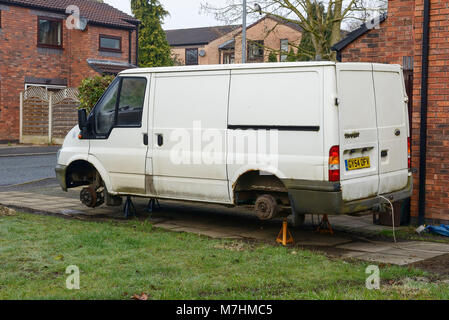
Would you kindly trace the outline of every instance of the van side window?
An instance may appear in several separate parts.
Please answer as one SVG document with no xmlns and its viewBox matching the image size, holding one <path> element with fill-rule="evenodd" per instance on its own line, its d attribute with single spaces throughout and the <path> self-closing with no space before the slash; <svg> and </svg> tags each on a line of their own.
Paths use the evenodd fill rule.
<svg viewBox="0 0 449 320">
<path fill-rule="evenodd" d="M 117 126 L 128 127 L 126 126 L 137 127 L 141 127 L 143 108 L 145 97 L 146 88 L 147 80 L 144 78 L 123 78 L 121 87 L 119 104 L 118 109 Z"/>
<path fill-rule="evenodd" d="M 118 91 L 120 82 L 118 79 L 110 86 L 105 94 L 97 105 L 94 110 L 95 122 L 95 130 L 96 134 L 108 134 L 115 123 L 115 113 Z"/>
</svg>

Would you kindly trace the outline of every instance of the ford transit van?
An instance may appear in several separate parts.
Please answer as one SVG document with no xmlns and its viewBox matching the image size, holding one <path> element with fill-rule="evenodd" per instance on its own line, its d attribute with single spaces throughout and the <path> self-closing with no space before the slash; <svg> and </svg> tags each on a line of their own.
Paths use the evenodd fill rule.
<svg viewBox="0 0 449 320">
<path fill-rule="evenodd" d="M 57 176 L 63 190 L 84 186 L 80 199 L 88 206 L 120 205 L 123 196 L 135 196 L 156 199 L 169 199 L 251 207 L 261 219 L 270 219 L 290 212 L 295 224 L 302 223 L 305 214 L 352 214 L 377 208 L 386 198 L 393 202 L 410 197 L 412 186 L 407 98 L 401 66 L 363 63 L 305 62 L 131 69 L 120 73 L 88 115 L 84 109 L 79 111 L 79 123 L 67 136 L 58 157 Z"/>
</svg>

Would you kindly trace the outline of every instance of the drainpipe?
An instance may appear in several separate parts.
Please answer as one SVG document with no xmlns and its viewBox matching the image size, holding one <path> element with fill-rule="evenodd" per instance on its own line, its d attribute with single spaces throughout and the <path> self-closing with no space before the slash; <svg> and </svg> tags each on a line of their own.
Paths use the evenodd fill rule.
<svg viewBox="0 0 449 320">
<path fill-rule="evenodd" d="M 243 0 L 243 7 L 242 26 L 242 56 L 241 63 L 244 64 L 246 63 L 246 57 L 247 47 L 246 49 L 247 43 L 246 37 L 247 33 L 247 1 L 245 0 Z"/>
<path fill-rule="evenodd" d="M 129 41 L 129 43 L 128 48 L 129 46 L 128 54 L 129 60 L 129 64 L 132 64 L 132 30 L 129 31 L 129 37 L 128 35 Z"/>
<path fill-rule="evenodd" d="M 136 27 L 136 66 L 139 67 L 139 23 Z"/>
<path fill-rule="evenodd" d="M 429 56 L 429 35 L 430 13 L 430 0 L 424 0 L 423 25 L 422 48 L 422 63 L 421 86 L 421 108 L 420 131 L 420 152 L 419 175 L 419 199 L 418 210 L 419 208 L 418 221 L 419 225 L 423 225 L 425 221 L 426 197 L 426 169 L 427 147 L 427 120 L 428 98 L 428 78 Z"/>
</svg>

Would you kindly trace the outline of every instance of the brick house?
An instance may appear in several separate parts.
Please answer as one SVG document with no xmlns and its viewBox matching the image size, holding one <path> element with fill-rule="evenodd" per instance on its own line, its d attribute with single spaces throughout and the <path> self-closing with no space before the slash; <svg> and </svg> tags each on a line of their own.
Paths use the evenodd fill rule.
<svg viewBox="0 0 449 320">
<path fill-rule="evenodd" d="M 0 142 L 19 140 L 19 93 L 30 86 L 41 86 L 53 91 L 66 87 L 77 87 L 84 78 L 101 74 L 115 74 L 136 65 L 138 41 L 137 28 L 139 21 L 128 15 L 106 4 L 88 0 L 0 0 Z M 72 9 L 65 11 L 69 5 L 75 5 L 80 11 L 81 23 L 75 28 L 68 28 L 67 20 L 72 18 Z"/>
<path fill-rule="evenodd" d="M 416 170 L 414 193 L 411 202 L 411 210 L 412 222 L 427 223 L 449 223 L 449 40 L 449 2 L 433 0 L 390 0 L 388 8 L 388 15 L 381 18 L 378 28 L 371 28 L 373 23 L 366 24 L 351 33 L 334 47 L 341 61 L 357 61 L 401 64 L 403 66 L 409 98 L 409 108 L 411 123 L 412 149 L 412 166 Z"/>
<path fill-rule="evenodd" d="M 232 26 L 225 26 L 185 29 L 166 30 L 167 39 L 172 49 L 172 54 L 175 58 L 178 64 L 183 65 L 223 64 L 236 63 L 240 63 L 242 59 L 242 38 L 241 34 L 242 30 L 241 25 L 236 25 Z M 266 16 L 247 27 L 247 37 L 248 41 L 247 50 L 247 62 L 267 62 L 271 49 L 285 52 L 285 54 L 278 55 L 278 60 L 285 60 L 291 44 L 299 44 L 302 37 L 302 31 L 299 26 L 293 23 L 285 23 L 271 16 Z"/>
</svg>

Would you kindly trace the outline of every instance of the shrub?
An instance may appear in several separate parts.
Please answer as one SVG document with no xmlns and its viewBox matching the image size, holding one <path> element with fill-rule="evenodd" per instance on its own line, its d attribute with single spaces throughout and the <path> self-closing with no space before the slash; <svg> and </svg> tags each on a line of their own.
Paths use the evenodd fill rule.
<svg viewBox="0 0 449 320">
<path fill-rule="evenodd" d="M 78 89 L 79 91 L 79 95 L 78 97 L 80 101 L 80 109 L 86 109 L 89 113 L 101 97 L 105 91 L 114 79 L 114 76 L 96 76 L 96 77 L 84 79 Z"/>
<path fill-rule="evenodd" d="M 276 53 L 272 51 L 272 53 L 271 51 L 268 58 L 268 62 L 278 62 L 278 58 Z"/>
</svg>

